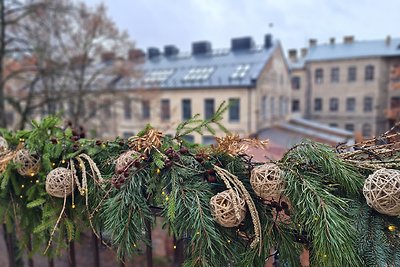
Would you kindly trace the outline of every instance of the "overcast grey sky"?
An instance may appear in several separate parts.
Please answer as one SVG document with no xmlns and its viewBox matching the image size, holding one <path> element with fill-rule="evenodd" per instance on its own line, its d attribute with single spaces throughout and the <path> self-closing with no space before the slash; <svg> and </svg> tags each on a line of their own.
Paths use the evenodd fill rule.
<svg viewBox="0 0 400 267">
<path fill-rule="evenodd" d="M 145 49 L 150 46 L 162 47 L 167 44 L 176 44 L 181 51 L 190 51 L 191 41 L 208 40 L 212 42 L 213 49 L 229 47 L 231 37 L 252 36 L 260 45 L 265 34 L 271 32 L 275 38 L 280 39 L 285 50 L 292 48 L 300 48 L 307 45 L 309 37 L 318 39 L 318 43 L 327 43 L 330 37 L 334 37 L 341 42 L 344 35 L 355 35 L 356 40 L 384 39 L 388 35 L 395 37 L 400 37 L 400 0 L 235 0 L 85 0 L 88 5 L 103 2 L 108 8 L 109 14 L 120 28 L 127 31 L 138 47 Z M 272 29 L 268 26 L 273 23 Z"/>
</svg>

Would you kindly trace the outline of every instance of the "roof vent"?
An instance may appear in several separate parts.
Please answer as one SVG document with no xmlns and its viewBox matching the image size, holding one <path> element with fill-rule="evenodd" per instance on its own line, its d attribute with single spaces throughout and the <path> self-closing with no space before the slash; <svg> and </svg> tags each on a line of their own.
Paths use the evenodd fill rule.
<svg viewBox="0 0 400 267">
<path fill-rule="evenodd" d="M 264 46 L 267 50 L 268 49 L 272 47 L 272 35 L 270 34 L 266 34 L 264 40 Z"/>
<path fill-rule="evenodd" d="M 391 36 L 389 35 L 387 35 L 385 42 L 387 46 L 390 46 L 391 42 Z"/>
<path fill-rule="evenodd" d="M 297 55 L 297 50 L 295 49 L 289 49 L 288 52 L 289 57 L 290 61 L 295 62 L 298 60 Z"/>
<path fill-rule="evenodd" d="M 305 58 L 307 56 L 308 50 L 307 48 L 301 48 L 300 52 L 301 51 L 300 53 L 301 55 L 301 58 Z"/>
<path fill-rule="evenodd" d="M 195 55 L 202 55 L 211 53 L 212 51 L 211 43 L 208 41 L 198 41 L 200 42 L 196 42 L 192 43 L 192 54 Z"/>
<path fill-rule="evenodd" d="M 345 44 L 350 44 L 354 42 L 354 36 L 344 36 L 343 41 Z"/>
<path fill-rule="evenodd" d="M 309 39 L 309 47 L 313 47 L 317 45 L 317 39 Z"/>
<path fill-rule="evenodd" d="M 148 47 L 148 58 L 150 59 L 154 59 L 160 56 L 160 51 L 159 49 L 154 47 L 150 47 L 149 49 Z"/>
<path fill-rule="evenodd" d="M 333 45 L 335 44 L 335 38 L 333 37 L 329 39 L 330 44 Z"/>
<path fill-rule="evenodd" d="M 231 49 L 234 51 L 245 50 L 249 50 L 253 48 L 254 48 L 255 45 L 253 39 L 250 37 L 244 37 L 240 38 L 235 38 L 231 40 Z"/>
<path fill-rule="evenodd" d="M 179 53 L 179 49 L 176 46 L 172 45 L 168 45 L 164 46 L 164 55 L 167 57 L 169 57 L 177 55 Z"/>
</svg>

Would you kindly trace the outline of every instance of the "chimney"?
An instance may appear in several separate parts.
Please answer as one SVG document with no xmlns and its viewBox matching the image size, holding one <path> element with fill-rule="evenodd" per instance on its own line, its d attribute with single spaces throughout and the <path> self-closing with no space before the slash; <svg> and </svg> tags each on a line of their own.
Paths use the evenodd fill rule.
<svg viewBox="0 0 400 267">
<path fill-rule="evenodd" d="M 144 59 L 145 55 L 144 51 L 140 49 L 130 49 L 128 52 L 128 60 L 133 61 L 138 61 Z"/>
<path fill-rule="evenodd" d="M 317 39 L 309 39 L 309 45 L 310 49 L 311 47 L 315 47 L 317 44 Z"/>
<path fill-rule="evenodd" d="M 289 49 L 288 52 L 289 60 L 293 62 L 296 62 L 298 60 L 297 55 L 297 50 L 295 49 Z"/>
<path fill-rule="evenodd" d="M 179 49 L 176 46 L 172 45 L 167 45 L 165 46 L 164 47 L 164 55 L 167 57 L 175 56 L 179 53 Z"/>
<path fill-rule="evenodd" d="M 207 41 L 198 41 L 200 42 L 196 42 L 192 43 L 192 54 L 195 55 L 203 55 L 208 54 L 212 52 L 212 49 L 211 42 Z"/>
<path fill-rule="evenodd" d="M 159 57 L 160 55 L 161 54 L 159 49 L 154 47 L 150 47 L 149 49 L 148 47 L 148 58 L 151 59 L 155 59 Z"/>
<path fill-rule="evenodd" d="M 301 48 L 301 58 L 305 58 L 307 56 L 308 50 L 307 48 Z"/>
<path fill-rule="evenodd" d="M 272 46 L 272 34 L 266 34 L 264 40 L 264 48 L 267 49 L 271 48 Z"/>
<path fill-rule="evenodd" d="M 255 45 L 253 39 L 250 37 L 242 37 L 240 38 L 235 38 L 231 39 L 231 49 L 232 51 L 249 50 L 253 48 L 254 48 Z"/>
<path fill-rule="evenodd" d="M 350 44 L 354 42 L 354 36 L 344 36 L 343 40 L 344 44 Z"/>
<path fill-rule="evenodd" d="M 333 45 L 335 44 L 335 38 L 333 37 L 332 36 L 329 40 L 330 44 Z"/>
<path fill-rule="evenodd" d="M 385 42 L 387 46 L 390 46 L 391 42 L 391 36 L 389 35 L 387 35 Z"/>
<path fill-rule="evenodd" d="M 101 59 L 103 63 L 107 63 L 108 61 L 108 63 L 112 62 L 115 58 L 115 53 L 113 52 L 103 52 L 101 55 Z"/>
</svg>

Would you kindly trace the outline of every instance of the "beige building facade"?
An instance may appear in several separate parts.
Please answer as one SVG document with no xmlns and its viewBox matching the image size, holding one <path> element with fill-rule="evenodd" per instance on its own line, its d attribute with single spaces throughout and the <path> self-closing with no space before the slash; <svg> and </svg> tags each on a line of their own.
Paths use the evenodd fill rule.
<svg viewBox="0 0 400 267">
<path fill-rule="evenodd" d="M 390 124 L 388 120 L 388 110 L 390 106 L 391 90 L 389 89 L 390 71 L 393 59 L 400 58 L 399 39 L 393 39 L 389 37 L 385 40 L 371 41 L 355 41 L 353 36 L 346 36 L 342 43 L 336 43 L 332 38 L 328 44 L 317 45 L 316 40 L 310 40 L 310 45 L 307 54 L 303 53 L 303 57 L 297 57 L 295 50 L 289 51 L 289 57 L 292 64 L 291 76 L 292 82 L 292 111 L 298 113 L 305 118 L 357 133 L 365 137 L 375 136 L 387 130 Z"/>
</svg>

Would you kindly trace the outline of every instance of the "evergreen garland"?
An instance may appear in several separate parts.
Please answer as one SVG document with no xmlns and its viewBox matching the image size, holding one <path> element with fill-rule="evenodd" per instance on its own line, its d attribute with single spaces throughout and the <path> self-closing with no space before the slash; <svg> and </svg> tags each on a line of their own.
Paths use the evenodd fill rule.
<svg viewBox="0 0 400 267">
<path fill-rule="evenodd" d="M 355 159 L 347 150 L 344 154 L 327 146 L 309 141 L 297 145 L 288 151 L 281 160 L 275 162 L 284 172 L 285 189 L 279 199 L 268 200 L 257 197 L 252 188 L 249 178 L 252 168 L 264 163 L 253 162 L 249 155 L 231 153 L 215 146 L 203 146 L 186 142 L 184 136 L 196 132 L 208 131 L 215 135 L 215 126 L 226 132 L 220 121 L 226 107 L 221 105 L 213 118 L 204 121 L 196 117 L 179 125 L 175 137 L 164 136 L 149 125 L 135 137 L 128 140 L 118 138 L 111 141 L 84 139 L 84 133 L 70 127 L 61 127 L 57 118 L 49 117 L 39 122 L 32 121 L 32 130 L 13 133 L 1 129 L 1 134 L 7 141 L 12 152 L 24 147 L 40 156 L 41 164 L 39 172 L 25 177 L 16 172 L 19 166 L 10 160 L 0 176 L 0 218 L 10 232 L 16 224 L 20 247 L 31 250 L 29 255 L 46 250 L 48 257 L 54 257 L 73 240 L 79 240 L 80 233 L 90 229 L 108 246 L 115 249 L 119 258 L 127 259 L 151 243 L 148 239 L 148 226 L 154 224 L 155 210 L 164 217 L 166 226 L 172 235 L 186 244 L 186 260 L 183 266 L 263 266 L 268 258 L 279 256 L 282 263 L 300 267 L 299 255 L 305 248 L 309 250 L 311 266 L 400 266 L 399 233 L 400 222 L 398 218 L 380 214 L 366 205 L 361 193 L 365 177 L 371 173 L 371 159 L 366 166 L 359 157 Z M 224 182 L 215 170 L 216 165 L 238 178 L 254 203 L 261 224 L 262 242 L 259 246 L 249 247 L 255 236 L 253 221 L 249 213 L 238 227 L 224 228 L 216 223 L 209 204 L 211 197 L 227 189 Z M 85 174 L 88 178 L 87 191 L 76 191 L 64 199 L 51 197 L 45 190 L 46 175 L 56 167 L 70 168 L 73 163 L 81 184 Z M 129 150 L 135 150 L 138 156 L 133 158 L 122 171 L 116 172 L 115 161 L 120 155 Z M 97 164 L 104 182 L 100 183 L 89 162 L 83 163 L 75 158 L 83 154 L 87 155 Z M 391 162 L 391 167 L 399 167 L 389 160 L 376 163 Z M 398 157 L 394 151 L 391 156 Z"/>
</svg>

